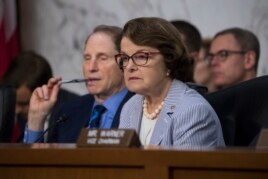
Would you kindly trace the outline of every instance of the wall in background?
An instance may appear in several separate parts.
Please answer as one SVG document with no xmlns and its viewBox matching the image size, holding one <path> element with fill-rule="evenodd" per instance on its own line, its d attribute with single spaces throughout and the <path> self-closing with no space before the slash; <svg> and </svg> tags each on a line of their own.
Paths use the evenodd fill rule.
<svg viewBox="0 0 268 179">
<path fill-rule="evenodd" d="M 261 45 L 261 56 L 258 71 L 258 76 L 268 74 L 268 0 L 201 0 L 105 0 L 37 0 L 20 0 L 20 22 L 22 41 L 22 48 L 25 50 L 34 50 L 47 58 L 50 62 L 54 72 L 54 76 L 61 76 L 65 79 L 77 78 L 82 77 L 82 58 L 84 43 L 87 36 L 93 29 L 96 25 L 103 24 L 116 25 L 123 26 L 126 21 L 133 18 L 143 16 L 155 16 L 164 18 L 168 20 L 179 19 L 183 19 L 189 21 L 198 27 L 203 37 L 213 37 L 215 33 L 226 28 L 233 27 L 241 27 L 253 31 L 259 38 Z M 84 85 L 70 84 L 62 87 L 81 94 L 87 93 Z"/>
</svg>

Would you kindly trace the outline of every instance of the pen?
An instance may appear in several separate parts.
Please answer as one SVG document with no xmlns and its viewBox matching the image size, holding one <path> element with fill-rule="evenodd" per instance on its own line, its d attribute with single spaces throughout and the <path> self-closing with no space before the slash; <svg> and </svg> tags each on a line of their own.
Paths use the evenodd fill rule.
<svg viewBox="0 0 268 179">
<path fill-rule="evenodd" d="M 81 83 L 87 81 L 87 79 L 74 79 L 70 80 L 64 80 L 60 81 L 60 84 L 75 83 Z"/>
</svg>

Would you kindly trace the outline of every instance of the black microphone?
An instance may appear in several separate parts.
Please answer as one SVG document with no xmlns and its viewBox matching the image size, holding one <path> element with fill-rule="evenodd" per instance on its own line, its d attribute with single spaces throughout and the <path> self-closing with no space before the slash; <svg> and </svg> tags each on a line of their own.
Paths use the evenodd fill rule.
<svg viewBox="0 0 268 179">
<path fill-rule="evenodd" d="M 35 143 L 37 143 L 41 141 L 42 138 L 43 140 L 44 135 L 51 129 L 62 123 L 66 122 L 69 118 L 68 117 L 66 114 L 61 115 L 58 119 L 57 119 L 55 123 L 50 126 L 45 130 L 40 135 L 34 142 Z"/>
</svg>

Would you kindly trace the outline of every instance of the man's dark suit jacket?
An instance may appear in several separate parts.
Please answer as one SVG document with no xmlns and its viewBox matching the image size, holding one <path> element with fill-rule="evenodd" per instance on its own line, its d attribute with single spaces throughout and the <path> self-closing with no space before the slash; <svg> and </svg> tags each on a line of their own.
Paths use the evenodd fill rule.
<svg viewBox="0 0 268 179">
<path fill-rule="evenodd" d="M 58 96 L 58 97 L 57 101 L 54 107 L 52 112 L 52 116 L 59 109 L 61 105 L 70 100 L 74 99 L 79 96 L 78 95 L 72 92 L 68 91 L 64 89 L 60 89 Z M 23 141 L 24 135 L 25 126 L 27 121 L 26 119 L 19 115 L 17 116 L 17 120 L 20 130 L 20 135 L 17 140 L 16 142 L 19 143 Z M 15 107 L 15 102 L 14 105 Z"/>
<path fill-rule="evenodd" d="M 67 119 L 64 123 L 60 123 L 50 130 L 48 136 L 48 142 L 65 143 L 75 143 L 79 136 L 80 132 L 80 130 L 88 123 L 95 99 L 94 101 L 94 96 L 90 95 L 85 95 L 83 96 L 77 97 L 76 99 L 69 101 L 61 106 L 60 109 L 51 116 L 50 125 L 54 125 L 55 121 L 62 117 L 63 115 L 67 117 Z M 128 92 L 118 108 L 113 120 L 112 127 L 113 128 L 117 128 L 119 125 L 120 112 L 124 104 L 129 98 L 133 96 L 133 93 L 129 92 Z"/>
<path fill-rule="evenodd" d="M 216 112 L 220 120 L 221 124 L 226 145 L 229 146 L 246 146 L 253 145 L 256 143 L 258 135 L 262 128 L 268 128 L 268 75 L 264 76 L 258 77 L 231 86 L 220 90 L 215 92 L 204 95 L 205 97 L 212 106 Z"/>
</svg>

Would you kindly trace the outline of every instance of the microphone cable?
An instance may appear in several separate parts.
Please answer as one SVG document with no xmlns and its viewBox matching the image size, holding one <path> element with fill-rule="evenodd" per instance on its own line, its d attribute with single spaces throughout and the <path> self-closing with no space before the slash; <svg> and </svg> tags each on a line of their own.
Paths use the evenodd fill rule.
<svg viewBox="0 0 268 179">
<path fill-rule="evenodd" d="M 48 127 L 46 128 L 48 129 L 44 130 L 34 142 L 34 143 L 38 143 L 43 139 L 45 134 L 51 129 L 62 123 L 66 122 L 68 120 L 68 116 L 65 114 L 62 115 L 57 119 L 55 123 Z"/>
</svg>

